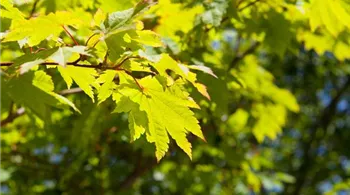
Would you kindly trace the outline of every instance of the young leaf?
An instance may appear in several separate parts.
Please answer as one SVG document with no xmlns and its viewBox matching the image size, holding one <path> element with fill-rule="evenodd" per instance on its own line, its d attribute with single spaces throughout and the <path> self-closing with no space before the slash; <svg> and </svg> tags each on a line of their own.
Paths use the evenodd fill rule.
<svg viewBox="0 0 350 195">
<path fill-rule="evenodd" d="M 112 62 L 114 62 L 118 60 L 123 53 L 130 50 L 135 51 L 136 51 L 142 48 L 140 44 L 137 42 L 126 38 L 129 37 L 134 38 L 138 37 L 135 30 L 130 30 L 123 32 L 115 34 L 114 34 L 106 38 L 105 41 L 110 53 L 109 58 Z"/>
<path fill-rule="evenodd" d="M 132 39 L 142 44 L 147 45 L 154 47 L 164 47 L 164 45 L 161 40 L 161 37 L 156 33 L 152 31 L 148 30 L 144 30 L 140 31 L 136 31 L 139 37 L 136 39 Z"/>
<path fill-rule="evenodd" d="M 44 71 L 37 71 L 35 72 L 29 72 L 25 74 L 18 77 L 7 80 L 3 80 L 2 85 L 6 93 L 13 101 L 26 107 L 31 109 L 36 115 L 43 119 L 49 119 L 46 117 L 50 116 L 49 110 L 49 106 L 57 106 L 61 103 L 71 106 L 74 110 L 79 111 L 70 101 L 59 95 L 52 92 L 54 88 L 53 83 L 51 77 L 47 75 Z"/>
<path fill-rule="evenodd" d="M 117 73 L 115 70 L 107 70 L 106 72 L 99 77 L 98 82 L 102 82 L 103 83 L 101 87 L 99 88 L 98 93 L 98 104 L 102 103 L 104 101 L 109 97 L 112 95 L 113 90 L 116 86 L 116 85 L 113 81 Z"/>
<path fill-rule="evenodd" d="M 53 54 L 50 57 L 50 59 L 62 66 L 65 66 L 70 58 L 75 54 L 81 54 L 86 56 L 90 56 L 90 54 L 86 51 L 86 47 L 84 46 L 76 46 L 72 47 L 59 47 L 57 51 Z"/>
<path fill-rule="evenodd" d="M 219 26 L 221 23 L 223 17 L 226 13 L 228 6 L 228 1 L 224 0 L 215 0 L 209 4 L 209 9 L 200 16 L 202 21 L 206 24 L 209 24 L 215 26 Z"/>
<path fill-rule="evenodd" d="M 70 88 L 72 84 L 73 79 L 77 85 L 91 98 L 94 103 L 94 98 L 92 86 L 96 87 L 94 88 L 99 88 L 96 81 L 95 77 L 97 74 L 96 70 L 89 68 L 73 67 L 75 66 L 60 67 L 59 65 L 58 69 L 64 79 L 66 83 L 68 88 Z"/>
<path fill-rule="evenodd" d="M 30 47 L 37 45 L 42 41 L 46 39 L 58 37 L 63 30 L 63 26 L 68 25 L 75 25 L 81 23 L 80 19 L 76 17 L 73 13 L 69 12 L 57 12 L 54 14 L 52 13 L 48 15 L 41 16 L 34 18 L 29 19 L 31 20 L 22 20 L 14 21 L 11 26 L 10 31 L 4 38 L 3 42 L 14 41 L 18 41 L 27 38 L 27 43 Z M 46 29 L 44 30 L 37 30 L 39 29 Z"/>
<path fill-rule="evenodd" d="M 155 69 L 159 72 L 160 75 L 170 78 L 167 73 L 166 70 L 171 70 L 178 75 L 192 84 L 194 85 L 201 94 L 209 99 L 210 99 L 210 95 L 208 93 L 205 85 L 198 83 L 197 82 L 196 74 L 190 71 L 189 67 L 188 66 L 183 64 L 179 64 L 168 55 L 166 54 L 162 54 L 162 56 L 159 62 L 158 62 L 153 65 Z M 168 84 L 170 83 L 171 84 L 168 79 Z"/>
<path fill-rule="evenodd" d="M 190 67 L 188 68 L 195 70 L 199 70 L 212 76 L 216 78 L 218 78 L 210 68 L 206 66 L 202 65 L 191 65 L 187 67 Z"/>
<path fill-rule="evenodd" d="M 14 7 L 13 8 L 13 3 L 9 0 L 2 0 L 1 2 L 0 0 L 0 5 L 5 9 L 1 9 L 1 17 L 7 18 L 15 20 L 24 20 L 24 15 L 21 11 Z"/>
<path fill-rule="evenodd" d="M 318 27 L 323 26 L 336 38 L 345 28 L 350 28 L 349 19 L 350 21 L 350 14 L 346 8 L 350 5 L 349 2 L 342 0 L 337 1 L 327 0 L 312 0 L 310 7 L 310 24 L 312 31 L 315 31 Z"/>
<path fill-rule="evenodd" d="M 61 103 L 65 105 L 67 105 L 71 107 L 76 111 L 80 113 L 79 109 L 69 100 L 63 96 L 60 95 L 53 92 L 54 88 L 54 84 L 51 78 L 52 77 L 48 75 L 43 71 L 35 71 L 34 75 L 33 84 L 33 85 L 46 92 L 54 97 Z"/>
<path fill-rule="evenodd" d="M 106 28 L 107 29 L 105 33 L 107 34 L 112 32 L 126 25 L 131 23 L 132 19 L 136 16 L 141 12 L 147 9 L 152 4 L 147 1 L 141 1 L 134 7 L 136 8 L 131 8 L 126 10 L 110 13 L 107 18 L 104 23 L 104 24 Z"/>
<path fill-rule="evenodd" d="M 32 111 L 38 116 L 43 119 L 48 119 L 49 113 L 49 106 L 54 106 L 59 102 L 55 98 L 39 88 L 33 85 L 32 82 L 34 78 L 34 72 L 30 72 L 19 77 L 13 78 L 6 82 L 2 82 L 2 87 L 4 87 L 6 92 L 13 101 L 20 105 L 22 105 L 28 108 Z"/>
</svg>

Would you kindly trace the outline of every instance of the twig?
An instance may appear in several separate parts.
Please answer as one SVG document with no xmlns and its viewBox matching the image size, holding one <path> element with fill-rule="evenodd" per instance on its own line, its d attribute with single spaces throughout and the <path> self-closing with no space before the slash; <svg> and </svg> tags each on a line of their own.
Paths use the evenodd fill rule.
<svg viewBox="0 0 350 195">
<path fill-rule="evenodd" d="M 70 89 L 66 89 L 59 92 L 57 93 L 61 95 L 66 95 L 78 93 L 83 92 L 84 91 L 80 88 L 72 88 Z"/>
<path fill-rule="evenodd" d="M 62 27 L 67 34 L 68 34 L 75 44 L 76 45 L 78 46 L 79 44 L 71 34 L 66 28 L 63 24 Z"/>
<path fill-rule="evenodd" d="M 140 84 L 135 77 L 132 76 L 133 79 L 137 85 L 140 89 L 142 92 L 144 89 Z"/>
<path fill-rule="evenodd" d="M 134 59 L 132 58 L 136 59 L 140 59 L 142 57 L 136 56 L 130 56 L 128 57 L 127 57 L 120 62 L 116 65 L 114 67 L 115 69 L 119 69 L 123 64 L 124 63 L 128 60 L 130 59 Z"/>
<path fill-rule="evenodd" d="M 86 41 L 85 44 L 86 47 L 87 45 L 91 39 L 93 37 L 99 34 L 97 33 L 92 34 Z"/>
<path fill-rule="evenodd" d="M 247 8 L 254 5 L 255 4 L 261 0 L 256 0 L 254 1 L 253 1 L 249 3 L 243 7 L 242 8 L 238 8 L 238 11 L 242 11 Z"/>
<path fill-rule="evenodd" d="M 3 66 L 10 66 L 14 64 L 13 62 L 1 62 L 0 65 Z"/>
<path fill-rule="evenodd" d="M 259 42 L 256 42 L 252 44 L 247 50 L 240 54 L 237 54 L 232 61 L 229 67 L 229 69 L 231 69 L 235 67 L 238 63 L 239 62 L 246 56 L 249 54 L 254 53 L 257 48 L 260 44 Z"/>
<path fill-rule="evenodd" d="M 29 19 L 33 17 L 35 13 L 37 5 L 40 0 L 35 0 L 32 7 L 30 14 L 28 18 Z"/>
<path fill-rule="evenodd" d="M 1 121 L 1 127 L 2 127 L 8 124 L 9 123 L 10 123 L 20 116 L 21 116 L 25 113 L 25 109 L 22 107 L 23 108 L 19 108 L 15 113 L 10 113 L 7 118 Z"/>
<path fill-rule="evenodd" d="M 102 67 L 102 65 L 101 64 L 95 65 L 90 65 L 78 64 L 77 62 L 78 60 L 72 62 L 69 62 L 65 65 L 70 65 L 80 67 L 90 68 L 105 69 L 114 69 L 111 67 Z M 54 62 L 44 62 L 37 65 L 40 65 L 44 66 L 51 65 L 59 65 L 58 63 Z M 2 62 L 1 61 L 0 66 L 10 66 L 14 64 L 14 62 Z M 80 61 L 80 58 L 79 60 Z"/>
<path fill-rule="evenodd" d="M 155 159 L 151 159 L 146 161 L 144 166 L 141 165 L 140 160 L 136 163 L 135 168 L 130 174 L 130 175 L 125 178 L 117 187 L 118 191 L 122 191 L 123 189 L 127 189 L 133 185 L 137 179 L 148 171 L 155 167 L 156 164 L 157 166 L 157 162 Z"/>
</svg>

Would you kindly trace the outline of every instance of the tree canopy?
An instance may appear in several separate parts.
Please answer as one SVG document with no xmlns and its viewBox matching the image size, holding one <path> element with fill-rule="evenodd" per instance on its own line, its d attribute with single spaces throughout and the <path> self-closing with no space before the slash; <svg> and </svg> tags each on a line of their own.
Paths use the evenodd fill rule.
<svg viewBox="0 0 350 195">
<path fill-rule="evenodd" d="M 143 0 L 1 0 L 1 7 L 1 171 L 0 175 L 1 193 L 8 194 L 223 194 L 350 194 L 350 188 L 350 60 L 350 0 Z"/>
</svg>

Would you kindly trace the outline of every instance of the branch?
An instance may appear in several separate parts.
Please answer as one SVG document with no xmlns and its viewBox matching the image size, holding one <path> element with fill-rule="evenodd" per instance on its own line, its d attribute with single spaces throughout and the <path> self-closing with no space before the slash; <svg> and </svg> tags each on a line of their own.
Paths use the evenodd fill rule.
<svg viewBox="0 0 350 195">
<path fill-rule="evenodd" d="M 124 59 L 119 63 L 115 65 L 110 67 L 106 66 L 103 66 L 106 62 L 95 65 L 91 65 L 79 64 L 79 61 L 83 58 L 81 57 L 79 58 L 75 61 L 66 63 L 66 65 L 81 67 L 88 68 L 93 68 L 105 70 L 106 69 L 113 69 L 113 70 L 117 69 L 121 66 L 128 60 L 134 58 L 141 58 L 138 56 L 131 56 Z M 39 64 L 38 65 L 46 66 L 49 65 L 61 65 L 55 62 L 44 62 Z M 2 62 L 1 61 L 0 66 L 10 66 L 14 65 L 14 62 Z"/>
<path fill-rule="evenodd" d="M 229 67 L 229 70 L 235 67 L 238 63 L 239 62 L 246 56 L 252 53 L 254 53 L 257 48 L 260 44 L 259 42 L 256 42 L 252 44 L 247 50 L 240 54 L 237 54 L 232 61 Z"/>
<path fill-rule="evenodd" d="M 25 109 L 22 107 L 23 108 L 19 108 L 15 113 L 12 113 L 11 109 L 8 116 L 8 117 L 0 122 L 1 123 L 1 127 L 2 127 L 13 121 L 17 118 L 21 116 L 25 113 Z"/>
<path fill-rule="evenodd" d="M 128 74 L 132 76 L 134 80 L 140 89 L 143 90 L 143 88 L 136 79 L 131 73 L 125 70 L 120 68 L 121 65 L 128 60 L 132 58 L 141 58 L 137 56 L 131 56 L 124 59 L 119 63 L 116 65 L 112 67 L 103 67 L 103 63 L 101 63 L 97 65 L 85 65 L 79 64 L 77 63 L 81 60 L 82 56 L 80 56 L 76 61 L 72 62 L 68 62 L 67 65 L 71 65 L 81 67 L 89 68 L 106 69 L 110 69 L 124 71 Z M 21 108 L 16 111 L 16 113 L 12 114 L 11 109 L 7 118 L 1 121 L 1 127 L 6 125 L 25 113 L 24 108 Z M 67 89 L 59 92 L 57 93 L 61 95 L 65 95 L 72 94 L 82 92 L 82 89 L 78 88 L 75 88 L 71 89 Z M 10 66 L 14 64 L 13 62 L 1 62 L 0 65 L 3 66 Z M 39 64 L 40 65 L 59 65 L 58 63 L 52 62 L 46 62 Z"/>
<path fill-rule="evenodd" d="M 66 95 L 78 93 L 83 92 L 84 91 L 80 88 L 72 88 L 70 89 L 66 89 L 59 92 L 57 93 L 61 95 Z"/>
<path fill-rule="evenodd" d="M 40 0 L 35 0 L 32 7 L 30 14 L 28 18 L 29 19 L 33 17 L 35 13 L 37 5 L 38 4 Z"/>
<path fill-rule="evenodd" d="M 146 162 L 144 166 L 141 166 L 139 162 L 136 165 L 134 170 L 119 184 L 117 188 L 119 192 L 120 191 L 123 191 L 121 190 L 127 189 L 132 186 L 135 181 L 141 176 L 150 170 L 154 168 L 157 163 L 155 159 L 151 159 L 147 161 Z"/>
<path fill-rule="evenodd" d="M 73 41 L 75 44 L 76 45 L 78 46 L 79 44 L 72 35 L 65 27 L 63 24 L 62 27 L 64 30 L 69 36 Z"/>
<path fill-rule="evenodd" d="M 295 187 L 291 194 L 296 195 L 302 194 L 301 193 L 301 191 L 304 185 L 306 178 L 315 159 L 314 158 L 313 154 L 310 152 L 312 148 L 311 148 L 313 143 L 316 138 L 316 135 L 317 129 L 321 128 L 325 131 L 331 123 L 334 115 L 335 115 L 336 111 L 336 107 L 341 98 L 342 95 L 347 91 L 350 86 L 350 76 L 347 76 L 347 82 L 339 89 L 337 93 L 333 98 L 331 102 L 323 111 L 319 117 L 319 120 L 316 121 L 310 129 L 310 139 L 304 143 L 303 149 L 304 153 L 304 156 L 302 160 L 302 163 L 297 171 L 297 175 L 296 180 Z"/>
<path fill-rule="evenodd" d="M 253 1 L 249 3 L 243 7 L 242 8 L 238 8 L 238 11 L 242 11 L 247 8 L 254 5 L 255 4 L 261 0 L 256 0 L 254 1 Z"/>
</svg>

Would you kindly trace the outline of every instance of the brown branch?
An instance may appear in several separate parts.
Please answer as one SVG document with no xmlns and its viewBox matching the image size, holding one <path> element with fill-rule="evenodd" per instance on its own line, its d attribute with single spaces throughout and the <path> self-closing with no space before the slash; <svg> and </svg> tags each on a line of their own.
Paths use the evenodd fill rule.
<svg viewBox="0 0 350 195">
<path fill-rule="evenodd" d="M 80 88 L 72 88 L 70 89 L 66 89 L 59 92 L 57 93 L 61 95 L 66 95 L 78 93 L 83 92 L 84 91 Z"/>
<path fill-rule="evenodd" d="M 25 113 L 25 109 L 22 107 L 23 108 L 19 108 L 15 113 L 12 113 L 11 110 L 7 118 L 3 120 L 1 120 L 1 127 L 2 127 L 8 124 L 9 123 L 13 122 L 15 119 L 21 116 Z"/>
<path fill-rule="evenodd" d="M 246 56 L 255 52 L 257 48 L 260 44 L 259 42 L 256 42 L 252 44 L 247 50 L 240 54 L 238 54 L 234 57 L 229 66 L 229 70 L 233 68 Z"/>
<path fill-rule="evenodd" d="M 142 90 L 143 90 L 143 88 L 139 83 L 135 77 L 130 72 L 120 68 L 121 65 L 126 61 L 132 58 L 141 58 L 137 56 L 131 56 L 122 60 L 121 62 L 116 65 L 112 67 L 103 67 L 103 63 L 101 63 L 97 65 L 88 65 L 78 64 L 78 62 L 82 59 L 81 55 L 78 59 L 72 62 L 68 62 L 67 65 L 70 65 L 80 67 L 90 68 L 105 69 L 118 70 L 123 71 L 130 75 L 134 80 L 138 87 Z M 16 111 L 13 115 L 10 108 L 9 116 L 5 119 L 1 121 L 1 127 L 6 125 L 14 120 L 18 117 L 23 115 L 25 111 L 24 112 L 24 108 L 21 108 Z M 75 88 L 71 89 L 67 89 L 59 92 L 57 93 L 61 95 L 65 95 L 72 94 L 82 92 L 82 89 L 78 88 Z M 46 62 L 39 64 L 40 65 L 59 65 L 58 63 L 54 62 Z M 0 65 L 3 66 L 10 66 L 14 64 L 13 62 L 1 62 Z M 13 106 L 12 104 L 11 107 Z"/>
<path fill-rule="evenodd" d="M 72 35 L 66 28 L 63 24 L 62 27 L 64 30 L 69 36 L 73 41 L 75 44 L 76 45 L 78 46 L 79 44 Z"/>
<path fill-rule="evenodd" d="M 68 65 L 80 67 L 89 68 L 103 69 L 101 70 L 108 69 L 113 69 L 113 70 L 117 69 L 124 63 L 128 60 L 134 58 L 141 58 L 138 56 L 131 56 L 124 59 L 119 63 L 114 66 L 109 67 L 107 66 L 103 66 L 106 62 L 98 64 L 92 65 L 78 64 L 79 61 L 81 61 L 82 57 L 81 55 L 78 59 L 72 62 L 69 62 L 65 64 Z M 55 62 L 44 62 L 37 65 L 44 65 L 42 66 L 51 65 L 61 65 Z M 0 62 L 0 66 L 10 66 L 14 64 L 14 62 Z M 106 61 L 106 57 L 105 60 L 103 61 Z"/>
<path fill-rule="evenodd" d="M 14 64 L 13 62 L 2 62 L 1 61 L 0 66 L 10 66 Z"/>
<path fill-rule="evenodd" d="M 69 62 L 65 64 L 67 65 L 70 65 L 80 67 L 90 68 L 105 69 L 113 69 L 113 67 L 102 67 L 102 64 L 94 65 L 89 65 L 79 64 L 76 62 L 80 61 L 80 59 L 73 62 Z M 49 65 L 61 65 L 55 62 L 44 62 L 39 64 L 38 65 L 46 66 Z M 1 61 L 0 66 L 10 66 L 14 64 L 14 62 L 2 62 Z"/>
<path fill-rule="evenodd" d="M 242 11 L 247 8 L 254 5 L 260 1 L 261 0 L 256 0 L 254 1 L 253 1 L 244 6 L 245 7 L 238 8 L 238 11 Z"/>
<path fill-rule="evenodd" d="M 138 163 L 136 163 L 134 170 L 120 183 L 116 189 L 118 189 L 118 191 L 123 191 L 121 190 L 127 189 L 133 185 L 138 178 L 147 172 L 151 170 L 157 165 L 157 161 L 156 160 L 152 158 L 153 159 L 146 160 L 143 166 L 142 164 L 141 166 L 140 159 Z"/>
<path fill-rule="evenodd" d="M 35 0 L 32 7 L 30 14 L 28 18 L 29 19 L 33 17 L 35 13 L 37 7 L 37 3 L 38 4 L 40 0 Z"/>
</svg>

